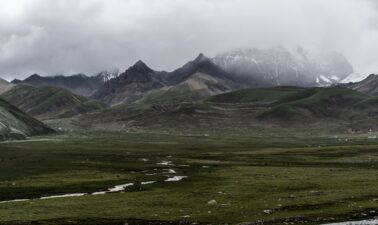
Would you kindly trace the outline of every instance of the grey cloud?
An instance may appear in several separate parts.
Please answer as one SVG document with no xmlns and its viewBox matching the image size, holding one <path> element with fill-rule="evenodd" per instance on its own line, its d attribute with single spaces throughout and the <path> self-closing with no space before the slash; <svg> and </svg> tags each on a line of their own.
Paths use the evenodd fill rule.
<svg viewBox="0 0 378 225">
<path fill-rule="evenodd" d="M 372 0 L 280 0 L 179 0 L 17 0 L 0 0 L 0 5 L 5 6 L 0 9 L 0 75 L 8 79 L 15 77 L 24 77 L 35 72 L 45 75 L 58 74 L 69 74 L 79 72 L 94 73 L 103 69 L 118 67 L 123 70 L 140 58 L 156 69 L 170 70 L 191 59 L 201 52 L 211 56 L 233 48 L 254 47 L 265 48 L 281 45 L 295 46 L 300 45 L 341 52 L 353 63 L 357 71 L 363 73 L 378 72 L 377 52 L 378 24 L 378 4 Z"/>
</svg>

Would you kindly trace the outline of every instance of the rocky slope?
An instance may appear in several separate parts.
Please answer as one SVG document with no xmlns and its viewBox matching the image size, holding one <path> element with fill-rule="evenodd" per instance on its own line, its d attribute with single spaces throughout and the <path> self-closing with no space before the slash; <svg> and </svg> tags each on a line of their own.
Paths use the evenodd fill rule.
<svg viewBox="0 0 378 225">
<path fill-rule="evenodd" d="M 344 86 L 358 91 L 366 94 L 374 96 L 378 96 L 378 75 L 371 74 L 366 78 L 363 80 L 359 82 L 353 83 L 344 84 L 341 86 Z"/>
<path fill-rule="evenodd" d="M 0 98 L 0 140 L 15 139 L 23 139 L 29 136 L 46 134 L 55 132 L 53 130 L 37 120 L 28 115 L 14 106 L 5 101 Z"/>
<path fill-rule="evenodd" d="M 15 85 L 8 82 L 7 81 L 0 78 L 0 94 L 1 94 L 9 90 L 13 87 L 15 86 Z"/>
</svg>

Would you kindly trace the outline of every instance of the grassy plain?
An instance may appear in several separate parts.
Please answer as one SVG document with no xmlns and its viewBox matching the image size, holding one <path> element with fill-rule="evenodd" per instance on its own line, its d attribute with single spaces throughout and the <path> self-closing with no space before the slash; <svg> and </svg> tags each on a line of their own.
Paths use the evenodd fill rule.
<svg viewBox="0 0 378 225">
<path fill-rule="evenodd" d="M 207 136 L 194 136 L 133 133 L 96 133 L 85 135 L 61 135 L 37 138 L 30 141 L 8 142 L 0 143 L 0 201 L 19 199 L 32 199 L 28 201 L 0 203 L 0 224 L 184 224 L 240 224 L 320 224 L 325 222 L 374 217 L 378 212 L 378 140 L 367 137 L 375 134 L 345 135 L 315 135 L 301 131 L 288 133 L 283 130 L 272 133 L 252 132 L 241 135 Z M 110 187 L 127 183 L 135 183 L 123 192 L 100 195 L 47 199 L 39 199 L 40 197 L 73 193 L 91 193 L 106 190 Z M 168 176 L 188 176 L 178 182 L 165 182 Z M 145 181 L 158 181 L 152 184 L 142 185 Z M 168 169 L 173 169 L 176 173 L 170 175 Z"/>
</svg>

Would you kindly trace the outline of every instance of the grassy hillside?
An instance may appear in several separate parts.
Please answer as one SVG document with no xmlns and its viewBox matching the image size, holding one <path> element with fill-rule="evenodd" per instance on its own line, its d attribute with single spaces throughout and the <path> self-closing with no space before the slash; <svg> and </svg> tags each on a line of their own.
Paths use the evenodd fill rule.
<svg viewBox="0 0 378 225">
<path fill-rule="evenodd" d="M 371 97 L 353 90 L 342 88 L 313 88 L 298 93 L 286 96 L 275 103 L 273 108 L 268 110 L 258 117 L 265 121 L 273 120 L 277 122 L 289 123 L 314 122 L 322 122 L 322 120 L 326 120 L 333 119 L 337 120 L 342 119 L 349 119 L 352 112 L 352 108 L 357 104 L 367 100 Z"/>
<path fill-rule="evenodd" d="M 147 97 L 142 101 L 129 105 L 121 105 L 92 114 L 79 121 L 87 126 L 97 126 L 102 129 L 110 129 L 130 131 L 134 130 L 174 132 L 205 133 L 241 133 L 256 129 L 272 129 L 272 127 L 306 127 L 310 126 L 314 129 L 327 127 L 328 130 L 336 129 L 346 131 L 350 129 L 363 130 L 378 129 L 374 119 L 378 114 L 378 107 L 376 98 L 361 93 L 350 89 L 332 87 L 328 88 L 310 88 L 279 87 L 275 88 L 249 89 L 214 96 L 204 100 L 188 101 L 181 97 L 188 99 L 193 95 L 165 95 L 169 92 L 156 93 Z M 359 125 L 359 121 L 365 125 Z"/>
<path fill-rule="evenodd" d="M 202 99 L 206 98 L 207 94 L 204 94 L 199 91 L 184 90 L 160 89 L 161 90 L 153 91 L 147 94 L 142 98 L 136 102 L 134 102 L 138 105 L 147 107 L 153 105 L 172 105 L 199 101 Z"/>
<path fill-rule="evenodd" d="M 24 111 L 34 116 L 41 118 L 63 118 L 73 116 L 78 114 L 82 114 L 103 108 L 102 104 L 84 97 L 73 94 L 63 88 L 53 87 L 34 87 L 27 85 L 17 85 L 17 86 L 6 92 L 0 95 L 0 97 L 10 102 Z"/>
<path fill-rule="evenodd" d="M 304 90 L 304 88 L 294 87 L 276 87 L 272 88 L 249 89 L 246 89 L 218 95 L 208 98 L 208 101 L 218 103 L 245 103 L 262 101 L 271 102 L 278 100 L 289 95 L 297 93 Z"/>
</svg>

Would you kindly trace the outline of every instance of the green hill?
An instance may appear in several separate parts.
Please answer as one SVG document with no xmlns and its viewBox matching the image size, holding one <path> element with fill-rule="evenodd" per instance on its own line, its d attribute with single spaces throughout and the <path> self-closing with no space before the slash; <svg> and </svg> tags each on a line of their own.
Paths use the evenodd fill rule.
<svg viewBox="0 0 378 225">
<path fill-rule="evenodd" d="M 192 101 L 169 101 L 175 95 L 154 95 L 144 101 L 126 105 L 120 105 L 85 116 L 82 121 L 87 126 L 95 125 L 99 128 L 104 129 L 129 130 L 167 130 L 177 132 L 187 130 L 191 133 L 228 132 L 247 132 L 251 130 L 279 127 L 296 128 L 313 127 L 342 130 L 353 129 L 374 130 L 378 128 L 375 124 L 378 117 L 378 98 L 369 96 L 354 90 L 339 87 L 317 88 L 278 87 L 274 88 L 249 89 L 222 94 L 210 97 L 204 100 Z"/>
<path fill-rule="evenodd" d="M 243 103 L 263 101 L 268 102 L 272 102 L 280 99 L 289 95 L 297 93 L 306 89 L 298 87 L 275 87 L 273 88 L 246 89 L 232 92 L 209 97 L 208 102 L 223 103 Z"/>
<path fill-rule="evenodd" d="M 27 85 L 17 85 L 17 86 L 6 92 L 0 95 L 0 97 L 13 104 L 29 114 L 43 119 L 50 118 L 64 118 L 74 116 L 74 115 L 87 113 L 96 110 L 102 109 L 103 105 L 95 101 L 86 98 L 82 96 L 76 95 L 62 88 L 56 87 L 34 87 Z"/>
<path fill-rule="evenodd" d="M 313 88 L 291 95 L 289 95 L 276 102 L 273 107 L 260 115 L 259 118 L 264 121 L 272 121 L 286 123 L 319 122 L 323 120 L 334 119 L 349 119 L 356 105 L 368 100 L 371 97 L 356 91 L 344 88 Z"/>
</svg>

